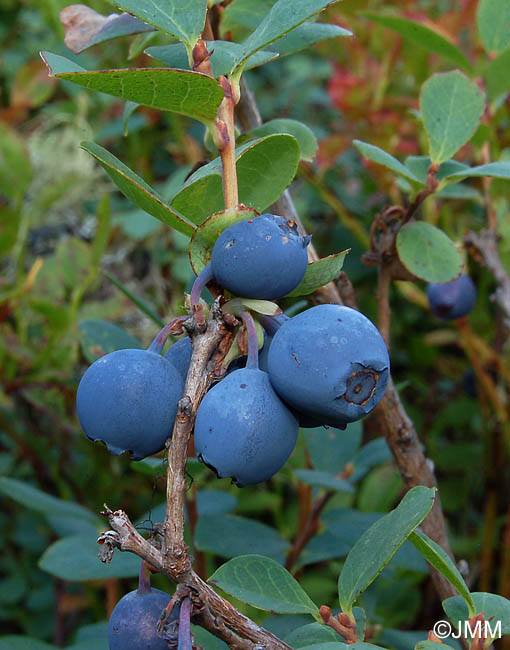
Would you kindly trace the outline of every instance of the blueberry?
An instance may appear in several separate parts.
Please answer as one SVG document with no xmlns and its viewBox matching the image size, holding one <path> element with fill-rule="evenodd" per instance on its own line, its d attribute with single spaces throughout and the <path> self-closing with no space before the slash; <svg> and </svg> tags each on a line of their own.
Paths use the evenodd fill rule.
<svg viewBox="0 0 510 650">
<path fill-rule="evenodd" d="M 189 337 L 185 337 L 172 345 L 163 356 L 179 371 L 184 383 L 186 379 L 189 367 L 191 361 L 192 351 L 191 341 Z"/>
<path fill-rule="evenodd" d="M 299 236 L 295 225 L 278 215 L 264 214 L 257 217 L 231 225 L 220 234 L 213 248 L 211 263 L 213 275 L 220 285 L 237 296 L 273 300 L 283 297 L 295 288 L 304 276 L 308 262 L 306 248 L 311 238 Z"/>
<path fill-rule="evenodd" d="M 77 395 L 77 412 L 83 430 L 90 440 L 104 442 L 111 453 L 120 454 L 129 450 L 136 461 L 164 449 L 166 439 L 171 435 L 178 402 L 183 393 L 183 379 L 171 363 L 158 354 L 138 349 L 125 349 L 112 352 L 96 360 L 86 371 L 80 382 Z"/>
<path fill-rule="evenodd" d="M 199 407 L 195 427 L 195 447 L 198 458 L 213 469 L 220 478 L 230 477 L 239 487 L 256 484 L 269 479 L 284 465 L 295 447 L 298 431 L 298 422 L 278 397 L 271 386 L 267 373 L 257 369 L 245 368 L 234 371 L 217 384 L 207 393 Z"/>
<path fill-rule="evenodd" d="M 109 620 L 108 629 L 109 650 L 168 650 L 168 642 L 163 637 L 158 635 L 157 626 L 161 613 L 167 606 L 171 598 L 169 594 L 157 589 L 151 589 L 147 594 L 137 589 L 125 595 L 116 605 Z M 169 621 L 177 619 L 179 615 L 179 607 L 173 606 Z"/>
<path fill-rule="evenodd" d="M 268 371 L 272 385 L 283 400 L 298 411 L 324 424 L 345 428 L 346 423 L 360 419 L 371 411 L 384 396 L 389 374 L 389 359 L 385 343 L 377 329 L 363 314 L 348 307 L 326 304 L 313 307 L 289 320 L 276 332 L 269 350 Z"/>
<path fill-rule="evenodd" d="M 472 309 L 476 300 L 476 289 L 474 284 L 470 277 L 466 275 L 462 275 L 458 278 L 448 283 L 441 283 L 429 284 L 427 288 L 427 295 L 430 307 L 435 316 L 442 320 L 452 320 L 467 315 Z"/>
</svg>

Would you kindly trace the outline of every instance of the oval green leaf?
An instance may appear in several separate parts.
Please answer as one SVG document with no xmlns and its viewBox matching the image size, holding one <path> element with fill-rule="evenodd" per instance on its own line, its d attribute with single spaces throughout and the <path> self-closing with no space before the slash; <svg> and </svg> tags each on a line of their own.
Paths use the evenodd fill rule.
<svg viewBox="0 0 510 650">
<path fill-rule="evenodd" d="M 310 263 L 307 267 L 304 278 L 296 288 L 287 295 L 290 297 L 309 295 L 321 287 L 327 284 L 335 279 L 342 269 L 345 257 L 349 253 L 350 249 L 346 250 Z"/>
<path fill-rule="evenodd" d="M 432 507 L 436 489 L 422 486 L 417 486 L 408 491 L 398 506 L 392 511 L 375 522 L 358 540 L 347 556 L 338 581 L 338 589 L 340 605 L 345 613 L 350 614 L 353 604 L 359 596 L 375 579 L 411 533 L 424 519 Z"/>
<path fill-rule="evenodd" d="M 406 269 L 415 276 L 430 283 L 439 283 L 448 282 L 454 279 L 462 272 L 462 259 L 455 245 L 443 231 L 436 227 L 425 222 L 418 221 L 404 225 L 400 230 L 396 239 L 396 245 L 399 258 Z"/>
<path fill-rule="evenodd" d="M 97 527 L 100 520 L 97 516 L 86 508 L 76 503 L 70 501 L 66 501 L 45 493 L 39 489 L 23 481 L 7 477 L 0 477 L 0 492 L 23 506 L 48 516 L 55 515 L 80 519 L 92 525 Z"/>
<path fill-rule="evenodd" d="M 191 236 L 195 230 L 195 226 L 175 210 L 168 206 L 164 199 L 140 177 L 131 170 L 106 149 L 93 142 L 82 142 L 80 146 L 97 160 L 120 190 L 133 204 L 154 217 L 182 233 Z"/>
<path fill-rule="evenodd" d="M 395 173 L 418 185 L 423 186 L 424 184 L 414 173 L 395 158 L 381 148 L 359 140 L 353 140 L 353 144 L 366 159 L 381 165 L 389 169 Z"/>
<path fill-rule="evenodd" d="M 299 627 L 293 630 L 285 637 L 284 641 L 293 648 L 296 649 L 319 643 L 324 644 L 337 641 L 339 637 L 337 632 L 330 627 L 320 623 L 314 622 Z M 343 647 L 347 648 L 346 643 Z"/>
<path fill-rule="evenodd" d="M 448 182 L 463 180 L 463 179 L 471 177 L 481 177 L 486 176 L 510 180 L 510 162 L 500 161 L 502 162 L 493 162 L 470 168 L 469 167 L 448 175 L 444 178 Z"/>
<path fill-rule="evenodd" d="M 472 72 L 472 67 L 469 61 L 464 54 L 456 45 L 434 30 L 418 22 L 405 18 L 369 12 L 362 12 L 364 16 L 373 21 L 396 32 L 412 43 L 424 48 L 428 51 L 443 57 L 468 72 Z"/>
<path fill-rule="evenodd" d="M 221 232 L 231 225 L 238 222 L 247 220 L 258 216 L 257 212 L 251 208 L 238 208 L 221 211 L 212 215 L 203 222 L 196 230 L 191 240 L 189 254 L 191 265 L 196 275 L 210 262 L 213 248 L 216 241 Z"/>
<path fill-rule="evenodd" d="M 298 142 L 301 153 L 301 159 L 311 161 L 317 153 L 318 145 L 314 134 L 312 130 L 304 124 L 296 120 L 283 118 L 279 118 L 267 122 L 242 135 L 238 139 L 239 145 L 249 139 L 256 137 L 261 137 L 274 134 L 289 134 L 295 137 Z"/>
<path fill-rule="evenodd" d="M 61 539 L 48 547 L 41 557 L 38 564 L 40 569 L 66 581 L 84 581 L 113 578 L 124 578 L 137 576 L 140 568 L 140 558 L 130 553 L 115 552 L 112 561 L 108 563 L 102 563 L 98 557 L 99 546 L 96 539 L 76 535 Z"/>
<path fill-rule="evenodd" d="M 440 546 L 420 530 L 415 530 L 409 537 L 410 541 L 432 566 L 440 572 L 455 588 L 466 602 L 469 610 L 469 617 L 474 616 L 476 612 L 474 603 L 468 587 L 452 560 Z"/>
<path fill-rule="evenodd" d="M 204 28 L 207 8 L 207 0 L 174 0 L 163 2 L 159 0 L 115 0 L 114 4 L 118 7 L 148 24 L 167 33 L 184 42 L 190 51 L 196 43 Z"/>
<path fill-rule="evenodd" d="M 255 30 L 242 44 L 241 49 L 236 58 L 232 67 L 232 74 L 239 74 L 248 58 L 255 53 L 283 36 L 320 12 L 335 0 L 278 0 L 264 17 Z"/>
<path fill-rule="evenodd" d="M 276 134 L 242 145 L 236 152 L 236 161 L 240 203 L 261 212 L 277 200 L 292 181 L 296 173 L 300 156 L 299 146 L 295 138 L 286 134 Z M 171 206 L 194 223 L 201 224 L 206 217 L 225 209 L 222 188 L 222 174 L 221 160 L 217 158 L 201 168 L 190 177 L 183 187 L 171 200 Z"/>
<path fill-rule="evenodd" d="M 507 49 L 498 56 L 490 61 L 486 67 L 483 75 L 485 79 L 489 100 L 493 100 L 501 94 L 510 92 L 510 49 Z"/>
<path fill-rule="evenodd" d="M 429 141 L 429 151 L 432 162 L 438 164 L 447 160 L 455 154 L 474 134 L 480 122 L 485 106 L 485 98 L 483 93 L 476 84 L 459 71 L 454 71 L 434 75 L 423 84 L 420 96 L 420 106 L 422 117 Z"/>
<path fill-rule="evenodd" d="M 298 52 L 322 41 L 337 37 L 352 36 L 352 32 L 337 25 L 321 23 L 305 22 L 271 44 L 270 49 L 279 54 L 280 58 Z"/>
<path fill-rule="evenodd" d="M 149 107 L 179 113 L 209 124 L 216 118 L 218 108 L 223 98 L 223 90 L 216 80 L 204 74 L 195 71 L 158 68 L 147 68 L 87 71 L 64 57 L 43 51 L 41 55 L 49 70 L 49 76 L 72 82 L 90 89 L 102 92 Z"/>
<path fill-rule="evenodd" d="M 194 541 L 197 548 L 226 558 L 230 558 L 243 555 L 248 547 L 261 556 L 268 556 L 276 560 L 283 560 L 284 555 L 290 545 L 276 529 L 260 522 L 243 517 L 227 514 L 216 513 L 200 516 L 196 527 Z"/>
<path fill-rule="evenodd" d="M 307 469 L 299 469 L 294 471 L 295 475 L 302 483 L 316 487 L 322 487 L 331 490 L 349 493 L 354 493 L 354 488 L 345 480 L 336 478 L 334 475 L 327 472 Z"/>
<path fill-rule="evenodd" d="M 475 592 L 471 594 L 477 613 L 484 612 L 486 621 L 494 617 L 490 624 L 493 631 L 498 622 L 501 621 L 501 635 L 510 634 L 510 600 L 499 595 L 482 592 Z M 460 596 L 455 596 L 442 601 L 443 608 L 452 623 L 456 627 L 459 621 L 464 621 L 468 620 L 469 614 L 467 605 L 464 599 Z"/>
<path fill-rule="evenodd" d="M 494 52 L 499 53 L 508 48 L 509 44 L 508 38 L 510 31 L 510 4 L 505 0 L 481 0 L 478 6 L 477 17 L 477 25 L 480 38 L 487 52 Z"/>
<path fill-rule="evenodd" d="M 319 616 L 318 608 L 289 572 L 274 560 L 260 555 L 244 555 L 233 559 L 220 567 L 211 577 L 209 581 L 227 593 L 256 608 L 282 614 L 310 614 L 318 620 Z"/>
<path fill-rule="evenodd" d="M 106 354 L 116 350 L 133 348 L 138 349 L 142 349 L 141 343 L 124 329 L 110 322 L 99 320 L 82 320 L 78 326 L 78 333 L 83 353 L 86 359 L 92 363 L 98 358 Z"/>
</svg>

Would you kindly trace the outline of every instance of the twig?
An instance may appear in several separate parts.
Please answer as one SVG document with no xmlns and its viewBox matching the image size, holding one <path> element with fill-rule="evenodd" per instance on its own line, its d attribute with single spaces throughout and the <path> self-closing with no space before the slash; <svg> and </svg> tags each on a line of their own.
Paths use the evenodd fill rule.
<svg viewBox="0 0 510 650">
<path fill-rule="evenodd" d="M 385 342 L 388 349 L 390 349 L 390 327 L 391 311 L 389 297 L 392 275 L 391 266 L 383 260 L 378 268 L 378 283 L 377 298 L 378 328 Z"/>
<path fill-rule="evenodd" d="M 208 608 L 211 615 L 198 616 L 196 620 L 210 632 L 228 643 L 232 642 L 233 637 L 247 641 L 235 647 L 241 650 L 256 650 L 259 646 L 271 650 L 292 650 L 289 646 L 268 631 L 258 625 L 242 614 L 230 603 L 220 596 L 191 569 L 184 573 L 180 570 L 180 561 L 175 562 L 149 541 L 143 538 L 123 511 L 111 511 L 106 505 L 103 514 L 108 518 L 112 531 L 102 535 L 100 539 L 108 539 L 110 545 L 123 551 L 133 552 L 144 560 L 156 570 L 179 584 L 183 583 L 195 590 L 196 596 L 204 608 Z"/>
<path fill-rule="evenodd" d="M 303 527 L 299 532 L 290 549 L 286 559 L 285 567 L 290 571 L 293 567 L 305 547 L 310 540 L 317 532 L 319 525 L 319 516 L 330 499 L 334 496 L 335 492 L 330 490 L 325 493 L 313 503 L 311 511 Z"/>
<path fill-rule="evenodd" d="M 505 335 L 507 339 L 510 335 L 510 274 L 506 272 L 499 256 L 497 244 L 498 244 L 497 234 L 495 230 L 491 229 L 483 229 L 479 233 L 471 232 L 465 236 L 464 241 L 468 246 L 472 246 L 479 257 L 483 265 L 491 272 L 495 279 L 497 287 L 495 292 L 492 298 L 501 311 L 504 319 Z"/>
<path fill-rule="evenodd" d="M 164 527 L 163 553 L 168 561 L 172 563 L 174 574 L 185 574 L 191 570 L 191 560 L 184 539 L 184 512 L 186 488 L 186 470 L 187 450 L 198 407 L 210 384 L 211 378 L 207 365 L 214 351 L 227 332 L 218 303 L 216 301 L 211 310 L 207 326 L 198 326 L 193 318 L 185 323 L 192 340 L 193 348 L 191 363 L 184 390 L 183 398 L 179 401 L 177 415 L 170 444 L 168 450 L 167 489 L 166 499 L 167 505 Z"/>
</svg>

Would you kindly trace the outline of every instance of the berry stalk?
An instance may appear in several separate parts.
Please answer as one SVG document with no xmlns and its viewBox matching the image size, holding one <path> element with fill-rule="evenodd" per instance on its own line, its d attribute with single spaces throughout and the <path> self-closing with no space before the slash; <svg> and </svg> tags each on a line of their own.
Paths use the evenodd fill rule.
<svg viewBox="0 0 510 650">
<path fill-rule="evenodd" d="M 249 312 L 244 311 L 240 313 L 247 330 L 248 340 L 248 351 L 246 368 L 259 370 L 258 349 L 258 341 L 256 327 L 253 318 Z"/>
</svg>

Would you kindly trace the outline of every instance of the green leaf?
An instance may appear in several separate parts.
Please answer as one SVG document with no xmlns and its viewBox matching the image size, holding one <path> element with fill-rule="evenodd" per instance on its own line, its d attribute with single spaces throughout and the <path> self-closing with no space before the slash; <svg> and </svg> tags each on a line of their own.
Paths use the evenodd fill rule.
<svg viewBox="0 0 510 650">
<path fill-rule="evenodd" d="M 442 642 L 435 642 L 424 640 L 419 642 L 415 645 L 414 650 L 454 650 L 452 647 L 447 645 Z"/>
<path fill-rule="evenodd" d="M 100 522 L 99 518 L 86 508 L 76 503 L 60 499 L 46 493 L 31 485 L 19 480 L 7 477 L 0 477 L 0 492 L 25 507 L 47 516 L 54 515 L 76 518 L 80 519 L 96 527 Z"/>
<path fill-rule="evenodd" d="M 486 620 L 494 617 L 490 624 L 491 630 L 495 630 L 496 623 L 501 620 L 501 635 L 510 634 L 510 600 L 498 595 L 484 592 L 475 592 L 471 594 L 475 607 L 477 613 L 484 612 Z M 468 608 L 464 599 L 460 596 L 455 596 L 447 599 L 442 602 L 443 608 L 449 618 L 456 628 L 460 620 L 464 621 L 468 620 L 469 616 Z"/>
<path fill-rule="evenodd" d="M 306 442 L 306 446 L 311 458 L 312 465 L 315 470 L 327 472 L 331 474 L 335 474 L 343 470 L 346 463 L 350 462 L 360 446 L 362 437 L 362 426 L 360 420 L 347 425 L 346 430 L 341 430 L 330 427 L 321 427 L 306 429 L 302 432 Z"/>
<path fill-rule="evenodd" d="M 208 51 L 212 53 L 210 59 L 215 77 L 228 74 L 233 64 L 235 58 L 241 47 L 238 43 L 218 40 L 219 41 L 206 41 Z M 186 50 L 183 44 L 179 43 L 175 44 L 162 46 L 155 46 L 147 48 L 145 52 L 150 56 L 172 68 L 179 68 L 188 69 L 189 67 Z M 260 66 L 278 57 L 278 52 L 260 51 L 248 58 L 245 69 L 247 70 Z"/>
<path fill-rule="evenodd" d="M 406 18 L 369 12 L 362 12 L 362 15 L 371 20 L 396 32 L 412 43 L 424 48 L 428 51 L 443 57 L 468 72 L 472 72 L 472 67 L 469 61 L 464 54 L 456 45 L 434 30 L 418 22 Z"/>
<path fill-rule="evenodd" d="M 306 22 L 294 29 L 281 38 L 271 44 L 271 50 L 278 53 L 280 58 L 284 57 L 310 47 L 315 44 L 332 38 L 339 37 L 352 36 L 352 32 L 337 25 L 310 22 Z"/>
<path fill-rule="evenodd" d="M 340 643 L 339 641 L 326 641 L 326 643 L 322 642 L 323 643 L 316 643 L 309 645 L 302 646 L 300 650 L 345 650 L 350 647 L 344 643 Z"/>
<path fill-rule="evenodd" d="M 48 547 L 39 560 L 38 566 L 42 570 L 66 581 L 84 581 L 113 578 L 124 578 L 137 576 L 140 568 L 140 558 L 130 553 L 115 552 L 112 561 L 108 563 L 102 563 L 98 557 L 99 546 L 95 538 L 89 538 L 78 535 L 62 538 Z"/>
<path fill-rule="evenodd" d="M 510 162 L 501 161 L 503 162 L 493 162 L 471 168 L 467 168 L 457 172 L 448 175 L 445 178 L 448 182 L 460 180 L 472 177 L 481 177 L 485 176 L 499 178 L 509 180 L 510 178 Z"/>
<path fill-rule="evenodd" d="M 10 199 L 14 199 L 19 196 L 21 196 L 28 186 L 32 177 L 32 169 L 28 155 L 26 151 L 24 142 L 20 136 L 12 129 L 0 121 L 0 192 Z"/>
<path fill-rule="evenodd" d="M 323 561 L 338 558 L 345 557 L 349 551 L 352 545 L 343 541 L 326 529 L 325 531 L 320 534 L 314 536 L 306 546 L 299 558 L 296 567 L 297 568 Z"/>
<path fill-rule="evenodd" d="M 243 555 L 248 547 L 259 555 L 269 556 L 277 560 L 282 560 L 289 546 L 288 542 L 283 538 L 277 530 L 257 521 L 234 515 L 215 513 L 199 517 L 195 532 L 194 542 L 197 548 L 203 551 L 207 551 L 223 557 L 229 558 Z"/>
<path fill-rule="evenodd" d="M 101 320 L 83 320 L 78 325 L 78 333 L 83 353 L 86 359 L 92 363 L 98 358 L 106 354 L 116 350 L 133 348 L 138 349 L 142 349 L 141 343 L 122 328 L 112 323 Z"/>
<path fill-rule="evenodd" d="M 284 641 L 293 648 L 298 649 L 302 648 L 311 644 L 333 642 L 338 640 L 338 633 L 330 627 L 328 627 L 323 624 L 315 622 L 297 628 L 293 630 L 284 638 Z M 345 650 L 348 645 L 344 645 Z"/>
<path fill-rule="evenodd" d="M 216 80 L 204 74 L 187 70 L 180 70 L 160 68 L 147 68 L 87 71 L 64 57 L 43 51 L 41 55 L 49 69 L 49 76 L 72 82 L 90 89 L 102 92 L 152 108 L 179 113 L 209 124 L 216 118 L 217 111 L 223 97 L 223 90 Z"/>
<path fill-rule="evenodd" d="M 303 483 L 309 485 L 317 487 L 323 487 L 332 490 L 349 493 L 353 493 L 354 491 L 353 487 L 345 480 L 336 478 L 334 475 L 327 472 L 305 469 L 299 469 L 294 471 L 295 476 Z"/>
<path fill-rule="evenodd" d="M 424 183 L 420 180 L 405 166 L 392 156 L 385 151 L 378 147 L 362 141 L 357 140 L 353 140 L 354 146 L 358 149 L 362 156 L 371 161 L 384 166 L 399 175 L 418 185 L 424 185 Z"/>
<path fill-rule="evenodd" d="M 189 236 L 193 234 L 196 227 L 183 216 L 169 206 L 162 197 L 141 178 L 108 151 L 96 143 L 90 142 L 82 142 L 80 146 L 97 160 L 120 190 L 128 199 L 138 207 L 156 218 L 160 221 Z"/>
<path fill-rule="evenodd" d="M 360 538 L 351 550 L 344 563 L 338 582 L 339 599 L 343 612 L 350 614 L 354 603 L 361 593 L 369 586 L 391 559 L 410 534 L 424 519 L 432 507 L 435 495 L 435 489 L 422 486 L 417 486 L 408 491 L 398 506 L 392 511 L 373 524 Z"/>
<path fill-rule="evenodd" d="M 208 581 L 227 593 L 256 608 L 283 614 L 295 614 L 308 613 L 319 619 L 318 608 L 308 596 L 291 574 L 279 564 L 270 558 L 258 555 L 244 555 L 231 560 L 217 569 Z"/>
<path fill-rule="evenodd" d="M 493 52 L 500 53 L 507 48 L 509 44 L 510 22 L 510 4 L 505 0 L 481 0 L 478 6 L 477 17 L 477 25 L 480 38 L 487 52 Z"/>
<path fill-rule="evenodd" d="M 275 41 L 317 14 L 335 0 L 278 0 L 264 17 L 252 34 L 242 43 L 242 47 L 235 60 L 231 70 L 233 74 L 239 73 L 250 56 Z"/>
<path fill-rule="evenodd" d="M 476 612 L 474 603 L 468 587 L 454 563 L 444 550 L 435 542 L 420 530 L 415 530 L 409 537 L 410 541 L 432 566 L 442 574 L 455 588 L 464 599 L 469 609 L 469 617 L 474 616 Z"/>
<path fill-rule="evenodd" d="M 486 67 L 483 75 L 486 81 L 486 86 L 489 100 L 493 100 L 502 94 L 510 92 L 510 49 L 507 49 L 498 56 L 490 61 Z"/>
<path fill-rule="evenodd" d="M 470 139 L 477 129 L 485 107 L 485 100 L 484 95 L 475 82 L 469 79 L 459 71 L 453 71 L 434 75 L 423 84 L 420 97 L 420 107 L 423 120 L 429 141 L 430 156 L 433 163 L 438 164 L 447 160 L 451 157 Z"/>
<path fill-rule="evenodd" d="M 112 14 L 107 16 L 100 14 L 91 8 L 84 5 L 72 5 L 65 8 L 61 13 L 61 20 L 66 30 L 65 43 L 70 50 L 77 54 L 94 45 L 125 36 L 150 31 L 154 28 L 126 13 L 120 14 Z"/>
<path fill-rule="evenodd" d="M 103 274 L 134 304 L 155 323 L 160 327 L 164 327 L 165 323 L 154 310 L 141 299 L 136 296 L 123 284 L 107 272 Z"/>
<path fill-rule="evenodd" d="M 162 2 L 158 0 L 112 0 L 116 6 L 138 18 L 148 24 L 167 33 L 184 42 L 190 52 L 200 36 L 204 28 L 207 8 L 207 0 L 174 0 Z"/>
<path fill-rule="evenodd" d="M 285 133 L 294 136 L 298 142 L 301 153 L 301 159 L 311 161 L 317 153 L 318 146 L 316 138 L 311 129 L 302 123 L 296 120 L 283 118 L 279 118 L 267 122 L 249 131 L 238 138 L 238 143 L 241 144 L 245 141 L 252 138 L 265 136 L 278 133 Z"/>
<path fill-rule="evenodd" d="M 229 650 L 229 647 L 223 641 L 212 634 L 202 627 L 191 625 L 191 630 L 193 634 L 194 643 L 197 647 L 201 647 L 208 650 Z"/>
<path fill-rule="evenodd" d="M 461 273 L 463 261 L 455 245 L 443 231 L 433 225 L 420 221 L 405 224 L 398 233 L 396 240 L 396 246 L 399 258 L 406 269 L 415 276 L 430 283 L 439 283 L 448 282 L 456 278 Z"/>
<path fill-rule="evenodd" d="M 405 166 L 424 184 L 425 184 L 428 171 L 432 163 L 430 157 L 426 156 L 409 156 L 405 161 Z M 469 166 L 454 160 L 448 160 L 440 165 L 438 170 L 435 175 L 436 179 L 440 181 L 449 175 L 465 169 L 469 169 Z"/>
<path fill-rule="evenodd" d="M 235 223 L 257 217 L 258 213 L 254 210 L 249 208 L 233 208 L 216 213 L 207 218 L 196 230 L 191 240 L 189 251 L 190 261 L 193 269 L 196 275 L 211 261 L 212 250 L 218 237 L 226 228 Z"/>
<path fill-rule="evenodd" d="M 56 646 L 28 636 L 22 635 L 8 635 L 0 637 L 0 650 L 56 650 Z"/>
<path fill-rule="evenodd" d="M 236 150 L 236 160 L 239 194 L 239 202 L 260 212 L 277 200 L 292 181 L 296 173 L 300 156 L 299 146 L 295 138 L 286 134 L 275 134 L 243 145 Z M 170 202 L 172 206 L 191 221 L 200 225 L 211 214 L 224 210 L 224 202 L 222 188 L 222 172 L 221 159 L 217 158 L 201 168 L 188 179 L 184 186 L 173 198 Z"/>
<path fill-rule="evenodd" d="M 342 269 L 345 257 L 349 253 L 350 249 L 348 249 L 339 253 L 331 255 L 325 258 L 309 263 L 303 279 L 300 283 L 293 291 L 288 294 L 289 297 L 308 295 L 335 279 Z"/>
</svg>

